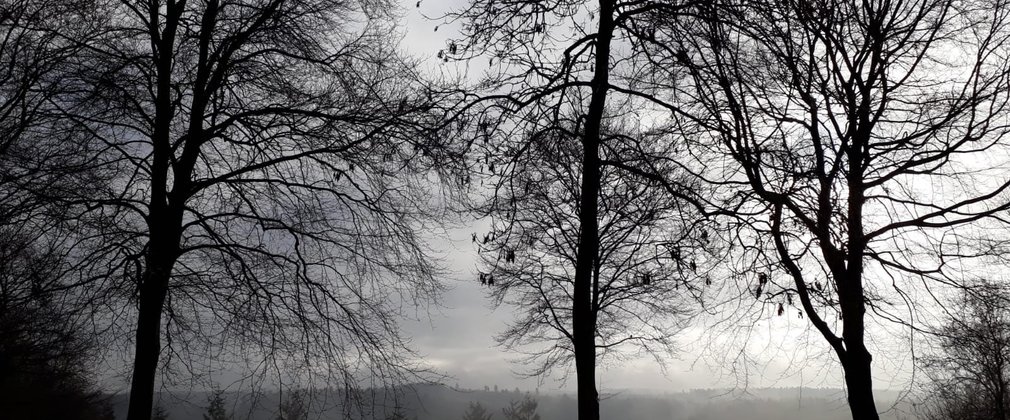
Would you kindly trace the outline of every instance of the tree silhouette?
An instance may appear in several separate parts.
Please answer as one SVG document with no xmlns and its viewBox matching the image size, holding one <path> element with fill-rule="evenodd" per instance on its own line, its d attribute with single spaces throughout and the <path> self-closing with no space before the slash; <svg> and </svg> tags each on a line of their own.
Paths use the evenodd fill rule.
<svg viewBox="0 0 1010 420">
<path fill-rule="evenodd" d="M 600 249 L 610 215 L 600 213 L 606 168 L 621 165 L 633 166 L 643 156 L 623 146 L 631 140 L 618 131 L 610 131 L 628 98 L 641 96 L 628 95 L 620 86 L 628 54 L 622 47 L 610 47 L 636 35 L 628 26 L 638 15 L 658 9 L 669 11 L 679 8 L 679 2 L 622 3 L 610 0 L 590 1 L 563 0 L 502 2 L 475 0 L 446 18 L 463 24 L 463 36 L 450 42 L 439 54 L 445 60 L 489 60 L 488 78 L 478 84 L 485 89 L 466 92 L 460 123 L 473 127 L 468 138 L 475 175 L 469 182 L 491 185 L 494 191 L 486 206 L 475 206 L 480 214 L 491 218 L 492 228 L 486 237 L 474 234 L 473 241 L 487 244 L 485 259 L 511 264 L 539 241 L 550 257 L 564 260 L 564 266 L 553 265 L 557 271 L 569 270 L 563 277 L 555 273 L 540 280 L 532 273 L 524 278 L 515 272 L 504 275 L 521 280 L 508 282 L 529 312 L 522 313 L 512 329 L 504 334 L 506 342 L 544 341 L 555 350 L 544 353 L 543 368 L 553 367 L 563 360 L 557 355 L 568 352 L 563 361 L 574 360 L 581 419 L 599 419 L 599 404 L 595 381 L 598 348 L 612 348 L 613 343 L 597 343 L 598 321 L 609 322 L 602 309 L 607 303 L 597 292 L 609 281 L 625 289 L 633 275 L 598 278 L 596 259 L 606 253 Z M 541 226 L 523 217 L 536 212 L 549 213 L 550 207 L 523 213 L 528 193 L 543 194 L 536 204 L 551 206 L 556 199 L 572 213 L 540 238 L 528 235 Z M 497 287 L 501 279 L 502 264 L 491 263 L 491 272 L 478 275 L 482 283 Z M 565 179 L 527 179 L 552 171 L 552 158 L 561 158 Z M 575 189 L 544 194 L 539 183 Z M 564 243 L 550 244 L 552 233 L 565 238 Z M 552 290 L 551 294 L 536 297 L 538 290 Z M 526 334 L 524 328 L 532 320 L 534 328 Z M 560 310 L 553 313 L 548 309 L 553 304 Z M 623 170 L 608 176 L 628 175 Z M 637 317 L 630 310 L 626 319 Z M 498 300 L 508 293 L 499 292 Z"/>
<path fill-rule="evenodd" d="M 735 248 L 737 267 L 731 278 L 742 279 L 761 305 L 796 308 L 831 347 L 842 367 L 853 418 L 877 419 L 867 327 L 869 319 L 914 322 L 897 314 L 939 304 L 924 287 L 941 289 L 961 283 L 962 270 L 998 253 L 982 226 L 1005 228 L 1001 213 L 1009 207 L 1003 193 L 1010 187 L 1005 170 L 1007 90 L 1007 8 L 1004 3 L 941 1 L 906 3 L 838 1 L 813 2 L 700 2 L 693 17 L 655 21 L 657 41 L 649 54 L 655 65 L 649 79 L 658 83 L 674 120 L 672 134 L 691 141 L 691 161 L 678 156 L 678 162 L 718 189 L 703 200 L 731 226 L 724 240 Z M 949 60 L 952 50 L 960 51 L 956 60 Z"/>
<path fill-rule="evenodd" d="M 506 219 L 486 242 L 480 237 L 477 244 L 487 272 L 480 275 L 495 281 L 489 285 L 495 304 L 518 308 L 516 318 L 507 329 L 495 338 L 508 349 L 526 353 L 523 362 L 525 374 L 542 375 L 555 368 L 567 369 L 573 359 L 573 274 L 578 246 L 579 152 L 573 146 L 578 142 L 568 137 L 541 135 L 519 163 L 487 211 Z M 680 202 L 666 193 L 659 184 L 637 177 L 629 177 L 618 169 L 607 167 L 601 172 L 598 215 L 600 222 L 599 248 L 592 276 L 592 307 L 590 313 L 594 321 L 596 357 L 601 360 L 628 347 L 659 353 L 671 353 L 674 349 L 674 336 L 691 297 L 697 294 L 698 286 L 689 280 L 704 276 L 696 271 L 705 254 L 690 234 L 699 228 L 692 224 Z M 621 136 L 609 136 L 608 150 L 601 156 L 611 161 L 620 160 Z"/>
<path fill-rule="evenodd" d="M 462 420 L 490 420 L 493 418 L 493 414 L 488 412 L 479 402 L 470 402 L 463 416 Z"/>
<path fill-rule="evenodd" d="M 509 407 L 503 408 L 503 414 L 506 420 L 540 420 L 540 416 L 536 413 L 537 405 L 537 401 L 528 395 L 525 395 L 521 401 L 510 401 Z"/>
<path fill-rule="evenodd" d="M 925 390 L 928 395 L 922 402 L 919 414 L 923 419 L 934 420 L 954 418 L 963 419 L 1007 419 L 1010 412 L 1010 334 L 1010 305 L 1006 285 L 990 281 L 983 281 L 961 291 L 959 296 L 949 304 L 950 312 L 944 326 L 936 333 L 940 341 L 939 352 L 924 357 L 921 363 L 930 381 Z"/>
<path fill-rule="evenodd" d="M 67 291 L 73 284 L 66 274 L 73 266 L 67 232 L 74 227 L 59 204 L 53 204 L 69 189 L 89 190 L 95 175 L 87 171 L 86 158 L 77 154 L 88 151 L 72 141 L 78 133 L 72 130 L 63 131 L 61 121 L 53 117 L 51 100 L 59 93 L 58 80 L 69 56 L 78 52 L 77 46 L 64 40 L 63 36 L 75 36 L 86 32 L 91 16 L 84 2 L 56 0 L 42 2 L 14 0 L 0 3 L 0 405 L 3 417 L 13 419 L 111 419 L 111 409 L 92 379 L 99 343 L 85 319 L 87 311 L 75 307 L 75 295 Z"/>
<path fill-rule="evenodd" d="M 104 26 L 95 30 L 64 75 L 64 84 L 75 88 L 57 101 L 63 119 L 92 135 L 88 143 L 99 150 L 88 159 L 116 178 L 98 191 L 84 191 L 65 203 L 79 221 L 96 221 L 77 248 L 90 265 L 81 269 L 78 283 L 90 286 L 113 312 L 107 319 L 134 319 L 115 327 L 134 335 L 135 352 L 128 419 L 149 419 L 159 364 L 169 365 L 212 355 L 220 363 L 243 363 L 252 352 L 266 359 L 251 373 L 262 377 L 279 358 L 304 365 L 326 360 L 325 379 L 352 387 L 365 364 L 372 380 L 395 382 L 417 373 L 403 358 L 409 353 L 393 321 L 403 302 L 423 304 L 438 294 L 437 271 L 416 231 L 437 215 L 437 169 L 449 153 L 425 130 L 435 101 L 416 79 L 410 63 L 394 51 L 388 30 L 394 3 L 383 0 L 352 2 L 329 0 L 159 0 L 152 2 L 99 2 Z"/>
<path fill-rule="evenodd" d="M 110 415 L 110 407 L 92 379 L 93 373 L 90 368 L 95 362 L 99 342 L 89 332 L 87 320 L 67 305 L 65 296 L 42 289 L 42 285 L 60 284 L 59 276 L 64 262 L 47 249 L 39 249 L 38 244 L 20 232 L 8 228 L 0 230 L 0 406 L 5 419 L 107 419 Z"/>
<path fill-rule="evenodd" d="M 205 413 L 203 415 L 203 420 L 229 420 L 233 417 L 228 412 L 225 406 L 225 402 L 222 390 L 214 390 L 208 397 L 208 406 Z"/>
</svg>

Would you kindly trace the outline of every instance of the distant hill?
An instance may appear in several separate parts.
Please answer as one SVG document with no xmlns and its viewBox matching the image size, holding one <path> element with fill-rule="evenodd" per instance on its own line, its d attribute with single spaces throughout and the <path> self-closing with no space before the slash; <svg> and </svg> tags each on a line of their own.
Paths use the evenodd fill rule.
<svg viewBox="0 0 1010 420">
<path fill-rule="evenodd" d="M 601 418 L 617 420 L 810 420 L 847 420 L 851 418 L 845 403 L 844 391 L 837 389 L 798 388 L 770 388 L 743 391 L 710 389 L 661 394 L 620 391 L 604 396 L 601 402 Z M 310 419 L 382 420 L 397 410 L 411 420 L 460 420 L 469 403 L 478 402 L 495 414 L 494 419 L 502 419 L 501 410 L 513 400 L 520 400 L 526 394 L 512 390 L 458 390 L 439 385 L 417 385 L 410 388 L 347 395 L 341 390 L 315 391 Z M 275 420 L 280 399 L 276 392 L 256 395 L 246 393 L 229 393 L 224 396 L 236 420 Z M 168 411 L 170 420 L 201 420 L 208 394 L 203 391 L 181 394 L 159 393 L 162 404 Z M 539 402 L 538 412 L 543 420 L 575 420 L 576 400 L 573 394 L 552 393 L 530 395 Z M 891 420 L 914 420 L 908 409 L 908 404 L 903 403 L 880 418 Z M 890 409 L 899 394 L 892 391 L 878 391 L 878 409 Z M 125 418 L 126 396 L 116 396 L 112 398 L 118 420 Z"/>
</svg>

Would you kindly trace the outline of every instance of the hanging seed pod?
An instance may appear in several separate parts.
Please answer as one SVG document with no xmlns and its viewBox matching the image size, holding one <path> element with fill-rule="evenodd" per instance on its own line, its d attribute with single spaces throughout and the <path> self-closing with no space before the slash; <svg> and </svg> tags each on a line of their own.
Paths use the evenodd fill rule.
<svg viewBox="0 0 1010 420">
<path fill-rule="evenodd" d="M 778 316 L 782 316 L 784 312 L 784 308 L 782 303 L 779 303 L 778 305 L 777 314 Z"/>
</svg>

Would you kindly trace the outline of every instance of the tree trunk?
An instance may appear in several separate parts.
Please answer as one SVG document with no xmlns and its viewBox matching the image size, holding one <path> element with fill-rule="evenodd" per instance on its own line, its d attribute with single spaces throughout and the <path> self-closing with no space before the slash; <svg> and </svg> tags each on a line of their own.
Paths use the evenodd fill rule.
<svg viewBox="0 0 1010 420">
<path fill-rule="evenodd" d="M 182 216 L 181 207 L 171 207 L 168 193 L 170 168 L 173 157 L 171 135 L 174 116 L 173 73 L 175 38 L 184 3 L 166 3 L 163 15 L 160 2 L 150 2 L 148 10 L 151 23 L 151 37 L 153 49 L 151 57 L 157 68 L 157 85 L 154 99 L 155 109 L 154 127 L 151 133 L 151 195 L 149 203 L 148 226 L 148 239 L 145 271 L 139 280 L 139 299 L 135 354 L 127 420 L 150 420 L 152 412 L 155 378 L 160 355 L 161 318 L 172 270 L 177 256 Z M 158 33 L 159 21 L 164 18 L 164 28 Z M 177 186 L 179 177 L 187 175 L 176 172 Z"/>
<path fill-rule="evenodd" d="M 1007 420 L 1007 406 L 1006 402 L 1007 390 L 1006 383 L 1003 377 L 1001 371 L 999 382 L 999 386 L 997 392 L 996 400 L 997 418 L 1001 420 Z"/>
<path fill-rule="evenodd" d="M 593 353 L 577 352 L 576 355 L 577 394 L 578 420 L 599 420 L 599 403 L 598 392 L 595 385 L 595 342 L 593 344 Z"/>
<path fill-rule="evenodd" d="M 161 318 L 163 306 L 167 293 L 167 287 L 171 269 L 157 263 L 150 265 L 146 269 L 141 287 L 137 328 L 135 354 L 129 401 L 127 420 L 149 420 L 152 412 L 156 371 L 160 355 Z M 153 258 L 149 258 L 149 263 Z"/>
<path fill-rule="evenodd" d="M 602 123 L 609 83 L 609 63 L 610 45 L 614 29 L 612 0 L 600 0 L 600 20 L 596 39 L 595 64 L 592 85 L 592 94 L 586 118 L 584 135 L 582 140 L 583 150 L 582 175 L 580 190 L 580 238 L 577 252 L 573 299 L 573 343 L 576 365 L 578 404 L 578 420 L 599 420 L 599 401 L 595 381 L 596 350 L 595 346 L 596 318 L 597 306 L 594 283 L 594 270 L 599 250 L 598 213 L 601 167 L 599 154 Z"/>
<path fill-rule="evenodd" d="M 843 366 L 850 410 L 854 420 L 876 420 L 880 418 L 876 408 L 872 390 L 871 363 L 872 357 L 863 345 L 849 346 Z"/>
<path fill-rule="evenodd" d="M 873 398 L 871 356 L 865 345 L 865 329 L 866 299 L 863 281 L 864 254 L 867 246 L 863 223 L 863 207 L 865 203 L 865 160 L 864 149 L 871 139 L 870 131 L 873 124 L 869 121 L 871 92 L 866 91 L 863 95 L 857 110 L 858 122 L 854 120 L 849 124 L 857 128 L 847 152 L 849 167 L 846 177 L 849 189 L 848 194 L 848 261 L 844 272 L 835 272 L 842 277 L 837 281 L 839 293 L 839 304 L 843 317 L 843 326 L 842 337 L 845 347 L 845 353 L 840 358 L 844 371 L 850 409 L 854 420 L 875 420 L 879 419 Z"/>
<path fill-rule="evenodd" d="M 179 206 L 172 206 L 165 201 L 152 201 L 151 220 L 156 222 L 149 224 L 150 237 L 145 262 L 146 266 L 139 287 L 139 299 L 135 354 L 127 420 L 149 420 L 152 414 L 155 379 L 160 356 L 162 315 L 174 266 L 178 257 L 181 234 L 182 212 Z"/>
</svg>

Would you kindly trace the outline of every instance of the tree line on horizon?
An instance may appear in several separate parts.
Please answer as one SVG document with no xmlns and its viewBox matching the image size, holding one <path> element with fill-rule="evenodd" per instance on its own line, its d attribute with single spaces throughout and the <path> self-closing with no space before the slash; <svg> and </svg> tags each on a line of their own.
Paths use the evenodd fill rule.
<svg viewBox="0 0 1010 420">
<path fill-rule="evenodd" d="M 661 395 L 625 393 L 607 394 L 601 402 L 601 417 L 631 420 L 658 420 L 669 419 L 710 420 L 748 417 L 757 420 L 794 420 L 816 418 L 827 420 L 840 420 L 850 417 L 845 402 L 844 391 L 840 389 L 794 389 L 756 389 L 731 393 L 728 389 L 702 390 Z M 340 390 L 301 389 L 309 419 L 340 419 L 383 420 L 401 418 L 416 420 L 432 420 L 461 419 L 475 411 L 471 406 L 479 404 L 485 416 L 491 415 L 493 419 L 502 419 L 506 408 L 519 405 L 527 396 L 537 403 L 536 410 L 528 410 L 546 420 L 575 419 L 576 400 L 573 394 L 533 394 L 504 389 L 498 392 L 475 390 L 467 391 L 437 385 L 417 386 L 415 394 L 407 393 L 398 402 L 382 404 L 365 412 L 344 416 L 338 402 Z M 222 393 L 223 418 L 257 420 L 274 420 L 280 415 L 279 404 L 295 395 L 288 389 L 283 395 L 272 392 L 258 396 L 248 392 L 232 391 Z M 200 419 L 214 410 L 214 391 L 208 391 L 182 396 L 162 391 L 156 395 L 156 414 L 160 409 L 166 420 Z M 896 403 L 896 408 L 882 413 L 881 417 L 890 420 L 914 419 L 911 405 L 896 399 L 900 397 L 896 391 L 877 395 L 878 404 L 889 407 Z M 114 403 L 116 414 L 125 412 L 126 396 L 117 396 Z"/>
<path fill-rule="evenodd" d="M 391 0 L 5 0 L 0 5 L 0 394 L 27 410 L 61 397 L 84 418 L 107 418 L 93 379 L 100 365 L 121 357 L 129 369 L 129 420 L 151 419 L 159 383 L 211 384 L 222 366 L 238 366 L 250 383 L 327 384 L 355 391 L 432 379 L 396 323 L 412 310 L 438 304 L 444 271 L 426 241 L 449 227 L 486 220 L 488 228 L 469 237 L 481 260 L 475 277 L 493 304 L 515 308 L 515 318 L 495 339 L 519 357 L 525 375 L 575 374 L 579 420 L 600 419 L 596 366 L 633 352 L 662 358 L 676 351 L 681 330 L 716 319 L 710 333 L 749 338 L 748 326 L 768 317 L 800 317 L 839 366 L 853 419 L 879 419 L 873 392 L 875 361 L 904 357 L 876 344 L 875 329 L 891 328 L 936 347 L 913 361 L 928 377 L 921 416 L 932 418 L 1008 418 L 1008 365 L 1006 265 L 1010 203 L 1010 6 L 1001 0 L 561 0 L 470 0 L 432 20 L 446 37 L 437 72 L 401 48 L 396 34 L 402 6 Z M 360 407 L 372 403 L 366 394 L 348 391 Z M 719 352 L 731 364 L 740 352 Z"/>
</svg>

